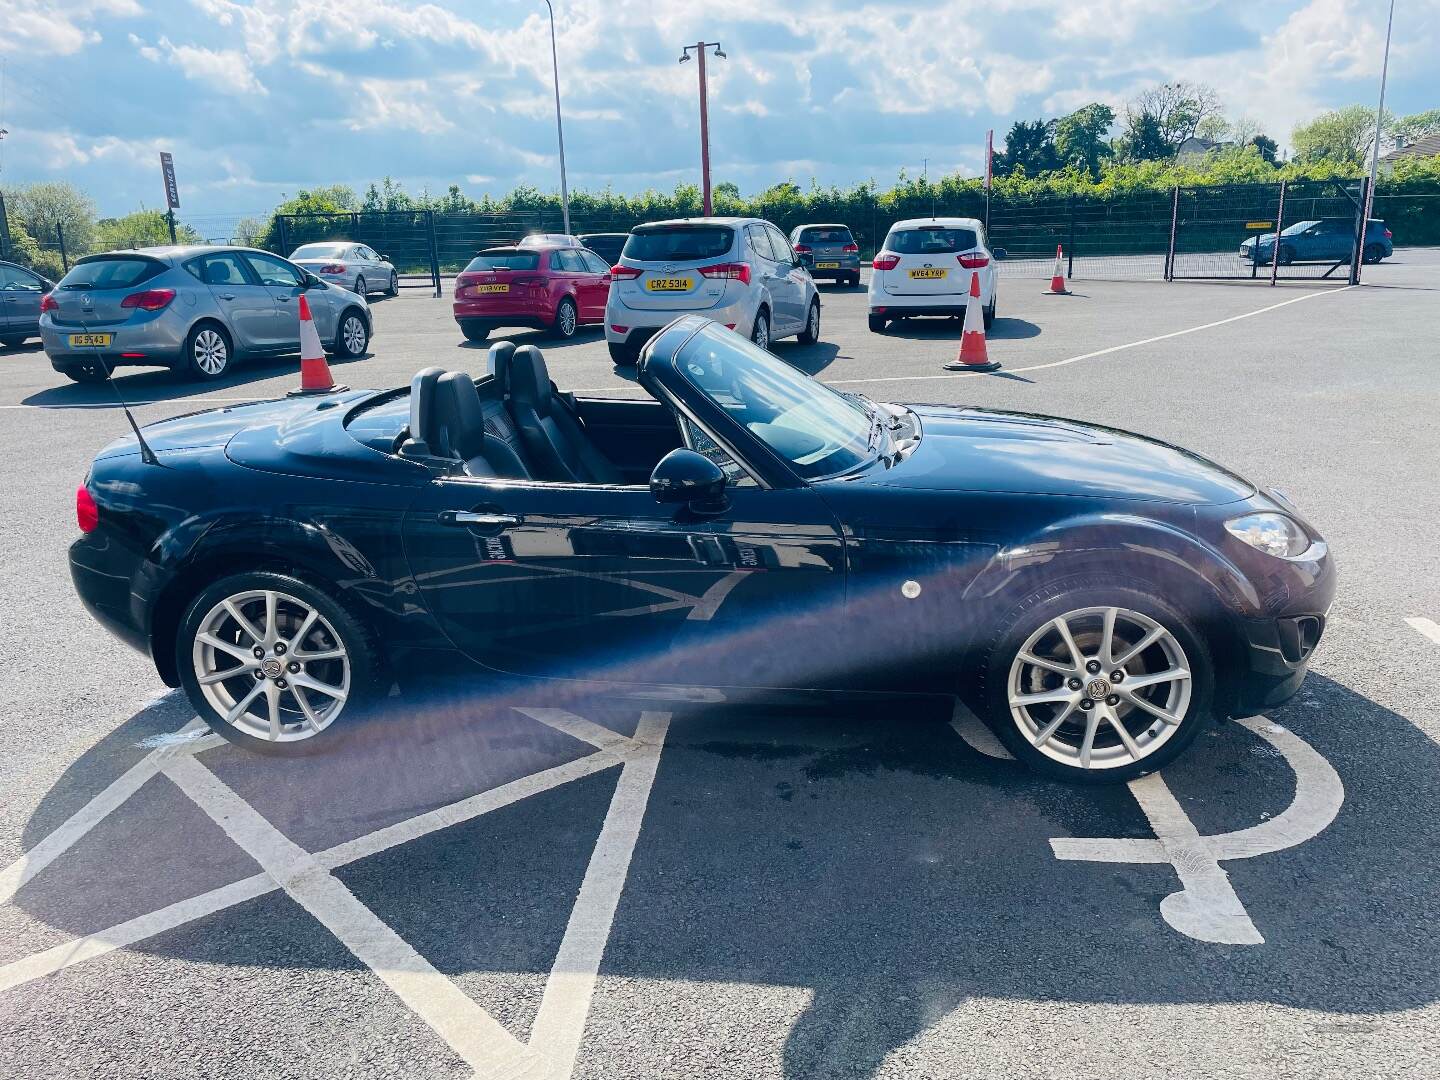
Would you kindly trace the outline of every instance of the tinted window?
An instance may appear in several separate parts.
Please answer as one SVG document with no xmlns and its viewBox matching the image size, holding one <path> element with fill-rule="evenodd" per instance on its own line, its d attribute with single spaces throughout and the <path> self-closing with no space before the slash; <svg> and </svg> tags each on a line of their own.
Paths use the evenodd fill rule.
<svg viewBox="0 0 1440 1080">
<path fill-rule="evenodd" d="M 848 471 L 870 460 L 870 418 L 859 403 L 808 377 L 738 335 L 712 326 L 701 331 L 685 346 L 677 360 L 677 370 L 733 420 L 788 461 L 799 476 L 812 480 Z"/>
<path fill-rule="evenodd" d="M 233 252 L 222 252 L 200 257 L 188 263 L 186 267 L 204 282 L 211 285 L 246 285 L 251 283 L 238 254 Z"/>
<path fill-rule="evenodd" d="M 15 267 L 0 265 L 0 289 L 19 291 L 39 292 L 44 291 L 44 284 L 39 277 L 25 270 Z"/>
<path fill-rule="evenodd" d="M 552 269 L 558 269 L 570 273 L 587 273 L 588 270 L 578 250 L 568 249 L 552 252 L 550 257 Z"/>
<path fill-rule="evenodd" d="M 166 268 L 164 264 L 149 259 L 123 256 L 103 256 L 83 261 L 73 266 L 60 282 L 59 287 L 65 289 L 115 289 L 130 288 L 163 272 Z"/>
<path fill-rule="evenodd" d="M 766 226 L 766 230 L 769 236 L 777 261 L 786 262 L 795 262 L 795 256 L 787 237 L 774 226 Z"/>
<path fill-rule="evenodd" d="M 590 272 L 598 274 L 604 274 L 609 272 L 610 266 L 601 258 L 596 253 L 589 251 L 582 251 L 581 257 L 585 262 Z"/>
<path fill-rule="evenodd" d="M 848 228 L 824 228 L 813 227 L 800 230 L 798 242 L 808 244 L 847 244 L 852 242 L 852 236 Z"/>
<path fill-rule="evenodd" d="M 926 228 L 892 230 L 885 240 L 885 249 L 900 254 L 934 254 L 964 252 L 979 246 L 976 232 L 970 229 Z"/>
<path fill-rule="evenodd" d="M 274 257 L 252 253 L 244 253 L 243 257 L 249 264 L 264 285 L 278 287 L 296 287 L 303 282 L 298 270 L 288 264 Z"/>
<path fill-rule="evenodd" d="M 746 227 L 746 233 L 749 246 L 754 253 L 767 260 L 773 261 L 777 258 L 768 233 L 761 225 L 751 225 Z"/>
<path fill-rule="evenodd" d="M 497 250 L 478 254 L 466 267 L 466 271 L 507 270 L 536 270 L 539 265 L 539 255 L 535 252 L 526 252 L 511 250 Z"/>
<path fill-rule="evenodd" d="M 725 255 L 733 245 L 733 229 L 723 226 L 697 225 L 681 225 L 639 230 L 630 235 L 623 251 L 624 257 L 639 261 L 677 261 L 715 258 Z"/>
</svg>

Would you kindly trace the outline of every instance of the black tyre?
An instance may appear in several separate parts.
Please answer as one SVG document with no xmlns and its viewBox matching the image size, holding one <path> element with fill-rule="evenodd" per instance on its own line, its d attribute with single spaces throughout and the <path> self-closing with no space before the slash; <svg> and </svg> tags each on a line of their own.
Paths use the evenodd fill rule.
<svg viewBox="0 0 1440 1080">
<path fill-rule="evenodd" d="M 1383 260 L 1385 254 L 1383 246 L 1376 244 L 1372 244 L 1366 246 L 1363 250 L 1362 255 L 1363 261 L 1368 264 L 1377 264 Z"/>
<path fill-rule="evenodd" d="M 820 338 L 820 304 L 818 298 L 814 298 L 811 302 L 805 327 L 798 335 L 798 340 L 801 344 L 810 345 L 817 343 Z"/>
<path fill-rule="evenodd" d="M 853 287 L 859 287 L 861 284 L 861 276 L 858 272 L 851 275 L 849 279 L 849 285 Z"/>
<path fill-rule="evenodd" d="M 385 291 L 385 295 L 391 297 L 398 296 L 399 291 L 398 274 L 396 271 L 391 271 L 388 285 Z"/>
<path fill-rule="evenodd" d="M 996 302 L 992 302 L 990 306 L 983 308 L 983 322 L 985 331 L 989 331 L 992 327 L 996 317 Z"/>
<path fill-rule="evenodd" d="M 633 366 L 638 361 L 639 349 L 626 343 L 607 342 L 608 350 L 613 363 L 617 366 Z"/>
<path fill-rule="evenodd" d="M 355 284 L 353 291 L 355 294 L 363 298 L 367 295 L 368 286 L 363 275 L 358 275 Z"/>
<path fill-rule="evenodd" d="M 762 307 L 757 312 L 751 332 L 750 337 L 753 343 L 763 349 L 769 349 L 770 343 L 770 321 L 768 311 Z"/>
<path fill-rule="evenodd" d="M 868 316 L 868 327 L 871 332 L 878 333 L 884 333 L 889 322 L 885 316 L 872 314 Z"/>
<path fill-rule="evenodd" d="M 377 640 L 372 632 L 345 606 L 320 589 L 289 575 L 252 571 L 228 577 L 204 589 L 187 607 L 177 634 L 175 654 L 182 685 L 192 706 L 211 729 L 232 743 L 262 753 L 293 756 L 335 748 L 344 730 L 379 695 L 382 684 Z"/>
<path fill-rule="evenodd" d="M 78 365 L 65 369 L 64 374 L 74 382 L 82 384 L 95 384 L 103 382 L 109 377 L 109 371 L 103 361 L 98 359 L 84 361 Z"/>
<path fill-rule="evenodd" d="M 347 359 L 363 356 L 368 349 L 370 334 L 369 325 L 362 312 L 356 308 L 349 308 L 342 312 L 337 324 L 336 338 L 331 350 L 333 355 Z"/>
<path fill-rule="evenodd" d="M 1279 248 L 1276 258 L 1279 266 L 1290 266 L 1294 261 L 1294 251 L 1290 246 L 1282 244 Z"/>
<path fill-rule="evenodd" d="M 574 337 L 578 329 L 578 311 L 574 300 L 568 297 L 564 297 L 557 307 L 555 318 L 550 328 L 551 335 L 562 340 L 567 340 Z"/>
<path fill-rule="evenodd" d="M 491 324 L 476 320 L 461 320 L 458 325 L 465 339 L 474 342 L 485 342 L 494 328 Z"/>
<path fill-rule="evenodd" d="M 229 373 L 234 361 L 233 345 L 227 331 L 216 322 L 201 322 L 191 329 L 185 341 L 184 354 L 190 374 L 197 380 L 208 381 L 220 379 Z"/>
<path fill-rule="evenodd" d="M 1209 648 L 1193 622 L 1147 584 L 1110 577 L 1078 577 L 1037 588 L 1005 613 L 979 661 L 978 697 L 983 716 L 1015 758 L 1038 771 L 1078 783 L 1120 783 L 1158 770 L 1190 746 L 1206 722 L 1214 695 L 1214 669 Z"/>
</svg>

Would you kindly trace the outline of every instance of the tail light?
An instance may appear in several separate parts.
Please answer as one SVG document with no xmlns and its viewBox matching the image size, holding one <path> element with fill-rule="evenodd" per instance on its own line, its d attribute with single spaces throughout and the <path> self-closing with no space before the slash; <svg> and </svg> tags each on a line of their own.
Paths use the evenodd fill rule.
<svg viewBox="0 0 1440 1080">
<path fill-rule="evenodd" d="M 724 263 L 705 267 L 701 267 L 699 271 L 702 276 L 709 279 L 727 279 L 738 280 L 747 285 L 751 279 L 751 269 L 747 263 Z"/>
<path fill-rule="evenodd" d="M 1390 229 L 1387 227 L 1384 231 L 1385 238 L 1388 240 L 1393 239 L 1393 235 Z"/>
<path fill-rule="evenodd" d="M 793 250 L 797 253 L 811 253 L 812 249 L 810 245 L 797 243 L 798 244 L 793 245 Z"/>
<path fill-rule="evenodd" d="M 343 264 L 335 263 L 325 265 L 320 268 L 319 273 L 330 275 L 340 275 L 346 273 L 346 268 Z"/>
<path fill-rule="evenodd" d="M 138 309 L 146 311 L 157 311 L 163 309 L 172 302 L 176 294 L 174 289 L 155 289 L 129 294 L 121 302 L 121 309 Z"/>
<path fill-rule="evenodd" d="M 99 512 L 98 507 L 86 486 L 82 485 L 76 489 L 76 513 L 78 526 L 82 533 L 90 533 L 98 527 L 99 521 Z"/>
<path fill-rule="evenodd" d="M 961 267 L 968 269 L 978 269 L 988 265 L 990 260 L 988 256 L 978 253 L 962 254 L 957 257 Z"/>
<path fill-rule="evenodd" d="M 895 269 L 898 265 L 899 261 L 899 256 L 895 254 L 881 252 L 872 260 L 872 268 L 877 270 L 886 271 Z"/>
<path fill-rule="evenodd" d="M 614 280 L 632 280 L 640 277 L 643 272 L 640 268 L 617 264 L 611 267 L 611 273 Z"/>
<path fill-rule="evenodd" d="M 859 248 L 857 243 L 852 242 L 844 245 L 842 249 L 843 253 L 852 254 L 858 253 Z"/>
<path fill-rule="evenodd" d="M 42 314 L 46 312 L 59 310 L 59 304 L 52 293 L 47 293 L 42 297 L 40 309 Z"/>
</svg>

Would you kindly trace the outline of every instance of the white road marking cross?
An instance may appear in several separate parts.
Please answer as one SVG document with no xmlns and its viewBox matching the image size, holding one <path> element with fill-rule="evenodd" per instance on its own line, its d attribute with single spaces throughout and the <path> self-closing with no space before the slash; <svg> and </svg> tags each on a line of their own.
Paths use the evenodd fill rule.
<svg viewBox="0 0 1440 1080">
<path fill-rule="evenodd" d="M 562 709 L 519 710 L 598 749 L 592 754 L 449 804 L 314 854 L 294 843 L 197 759 L 194 753 L 219 743 L 213 736 L 156 749 L 0 875 L 0 902 L 8 902 L 20 888 L 158 773 L 172 781 L 263 869 L 260 873 L 0 967 L 1 992 L 281 889 L 326 927 L 472 1068 L 489 1080 L 566 1080 L 573 1073 L 603 955 L 648 802 L 670 718 L 669 712 L 643 712 L 634 737 L 627 737 Z M 434 967 L 333 875 L 332 870 L 619 764 L 620 777 L 545 988 L 528 1045 L 520 1041 Z"/>
<path fill-rule="evenodd" d="M 1344 786 L 1332 766 L 1301 738 L 1261 716 L 1237 722 L 1272 745 L 1283 756 L 1295 774 L 1296 790 L 1291 806 L 1275 817 L 1250 828 L 1202 837 L 1158 772 L 1129 782 L 1128 787 L 1148 819 L 1157 839 L 1101 838 L 1052 838 L 1050 844 L 1057 860 L 1117 863 L 1171 863 L 1182 883 L 1182 889 L 1161 901 L 1160 912 L 1167 924 L 1186 936 L 1217 944 L 1262 944 L 1264 939 L 1243 906 L 1219 862 L 1273 853 L 1306 842 L 1330 826 L 1344 801 Z M 973 749 L 991 758 L 1013 759 L 985 725 L 958 701 L 951 725 Z"/>
</svg>

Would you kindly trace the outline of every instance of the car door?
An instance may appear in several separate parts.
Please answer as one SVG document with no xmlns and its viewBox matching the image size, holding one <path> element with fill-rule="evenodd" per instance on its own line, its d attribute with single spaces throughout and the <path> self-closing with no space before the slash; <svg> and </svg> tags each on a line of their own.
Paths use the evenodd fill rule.
<svg viewBox="0 0 1440 1080">
<path fill-rule="evenodd" d="M 607 303 L 611 279 L 610 268 L 598 254 L 588 250 L 582 250 L 579 254 L 587 269 L 587 273 L 585 287 L 589 294 L 587 321 L 603 321 L 605 308 Z"/>
<path fill-rule="evenodd" d="M 558 306 L 560 298 L 567 294 L 575 298 L 578 320 L 586 319 L 586 307 L 589 296 L 585 286 L 590 272 L 580 257 L 578 250 L 568 249 L 557 249 L 550 253 L 551 276 L 555 286 L 555 301 Z"/>
<path fill-rule="evenodd" d="M 186 269 L 199 278 L 209 290 L 233 337 L 237 348 L 248 351 L 271 351 L 279 345 L 281 329 L 277 306 L 270 290 L 262 284 L 246 260 L 237 251 L 219 251 L 199 256 L 186 264 Z"/>
<path fill-rule="evenodd" d="M 754 280 L 764 288 L 769 298 L 772 336 L 782 332 L 792 317 L 786 313 L 785 298 L 786 285 L 783 268 L 777 261 L 768 230 L 761 224 L 746 225 L 746 235 L 751 264 L 754 269 Z"/>
<path fill-rule="evenodd" d="M 303 272 L 290 263 L 269 254 L 247 251 L 242 255 L 260 282 L 268 291 L 273 300 L 276 316 L 275 345 L 283 350 L 299 348 L 299 321 L 298 298 L 305 290 Z M 319 300 L 324 295 L 317 291 L 315 300 L 309 304 L 312 318 L 322 341 L 333 341 L 336 335 L 336 312 L 329 302 Z"/>
<path fill-rule="evenodd" d="M 407 513 L 403 529 L 405 551 L 420 598 L 454 645 L 475 661 L 494 670 L 521 675 L 631 680 L 645 662 L 644 638 L 651 630 L 647 618 L 655 604 L 669 602 L 673 590 L 634 586 L 628 580 L 629 547 L 636 518 L 655 503 L 647 488 L 494 481 L 463 476 L 432 480 Z"/>
<path fill-rule="evenodd" d="M 806 285 L 810 278 L 809 272 L 802 267 L 787 238 L 777 227 L 767 224 L 766 229 L 770 237 L 772 250 L 776 258 L 776 274 L 780 281 L 781 296 L 776 302 L 783 312 L 787 326 L 793 330 L 803 326 L 808 313 L 806 309 L 807 293 Z"/>
<path fill-rule="evenodd" d="M 1338 261 L 1350 259 L 1353 249 L 1354 223 L 1343 220 L 1326 220 L 1321 222 L 1318 228 L 1316 257 L 1327 260 Z"/>
<path fill-rule="evenodd" d="M 357 245 L 355 250 L 356 258 L 362 262 L 367 283 L 372 287 L 378 289 L 388 288 L 389 276 L 389 269 L 374 250 L 364 245 Z"/>
<path fill-rule="evenodd" d="M 45 280 L 29 271 L 18 267 L 0 266 L 0 334 L 11 335 L 33 335 L 39 333 L 38 324 L 41 300 L 46 290 Z"/>
</svg>

